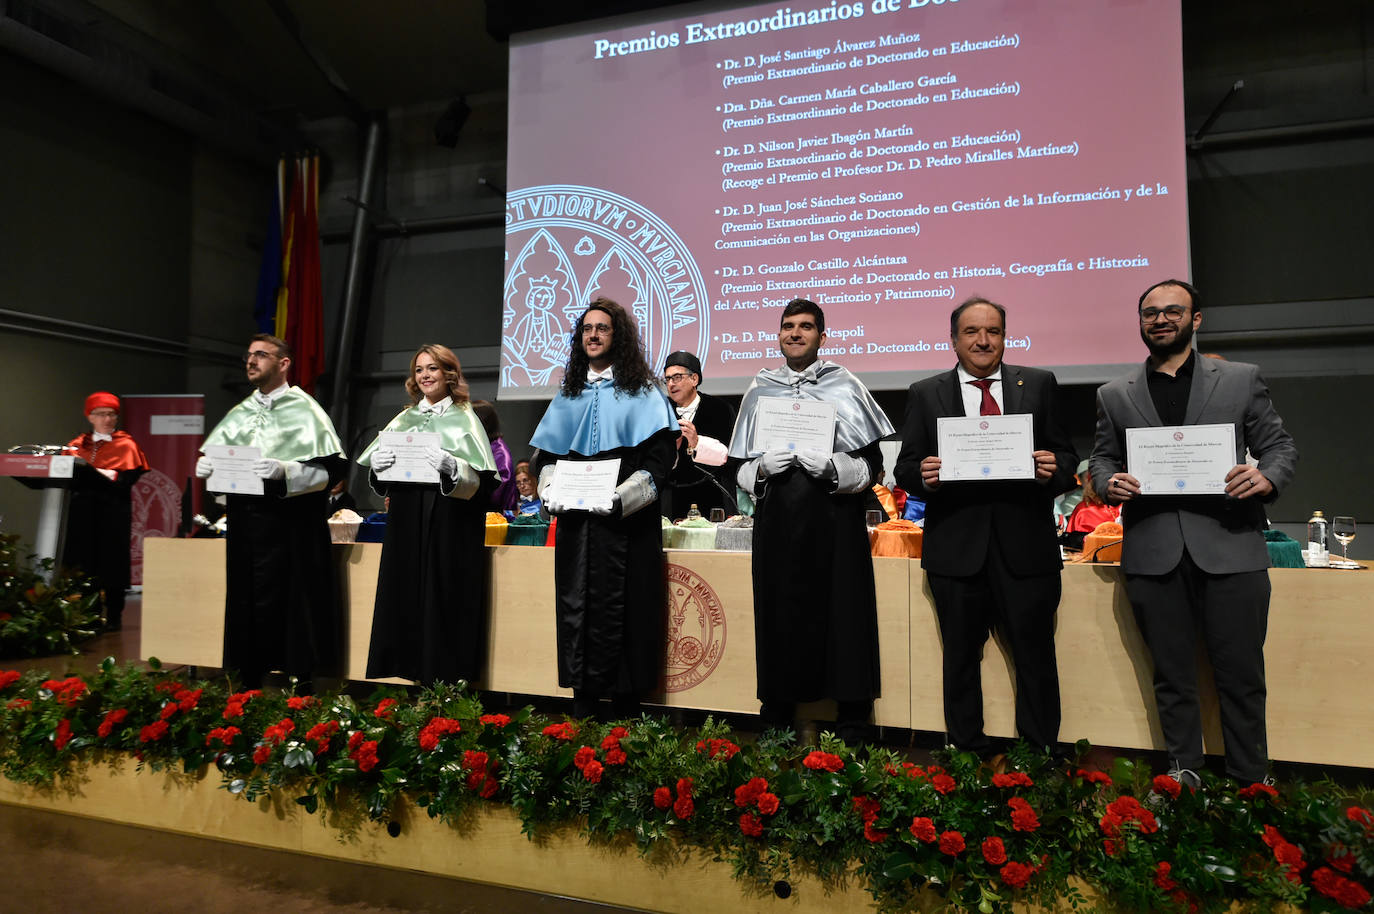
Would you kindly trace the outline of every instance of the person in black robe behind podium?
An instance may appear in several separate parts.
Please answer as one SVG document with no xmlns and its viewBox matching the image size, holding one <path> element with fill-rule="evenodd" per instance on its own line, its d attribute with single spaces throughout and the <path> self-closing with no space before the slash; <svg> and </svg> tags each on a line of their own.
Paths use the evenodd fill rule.
<svg viewBox="0 0 1374 914">
<path fill-rule="evenodd" d="M 851 744 L 865 740 L 879 681 L 876 593 L 863 500 L 883 464 L 878 442 L 894 429 L 864 386 L 843 367 L 817 358 L 826 339 L 823 311 L 812 301 L 795 299 L 782 312 L 778 342 L 786 365 L 760 371 L 744 396 L 728 453 L 739 461 L 737 484 L 756 499 L 752 559 L 758 695 L 764 724 L 785 727 L 793 722 L 796 703 L 830 698 L 837 700 L 837 734 Z M 799 404 L 815 400 L 835 406 L 832 448 L 789 450 L 755 438 L 761 402 L 777 397 Z"/>
<path fill-rule="evenodd" d="M 85 413 L 93 429 L 72 439 L 67 446 L 69 452 L 87 462 L 97 475 L 85 482 L 79 480 L 71 492 L 62 565 L 79 569 L 96 580 L 104 591 L 106 630 L 121 630 L 126 591 L 131 580 L 131 491 L 137 479 L 150 468 L 147 457 L 133 438 L 125 432 L 116 430 L 121 402 L 111 393 L 101 391 L 92 394 L 85 400 Z"/>
<path fill-rule="evenodd" d="M 661 498 L 662 514 L 672 519 L 684 518 L 694 503 L 703 516 L 709 516 L 710 508 L 723 508 L 727 517 L 736 513 L 734 472 L 728 466 L 727 443 L 733 429 L 735 417 L 733 409 L 725 401 L 697 391 L 702 379 L 701 365 L 696 356 L 687 351 L 678 351 L 669 355 L 665 361 L 663 380 L 678 417 L 681 433 L 677 442 L 676 459 Z"/>
<path fill-rule="evenodd" d="M 539 451 L 534 465 L 545 510 L 557 516 L 555 572 L 559 685 L 574 690 L 574 716 L 603 715 L 600 699 L 611 698 L 614 716 L 633 714 L 639 696 L 660 685 L 665 661 L 666 583 L 658 500 L 671 466 L 678 425 L 669 401 L 655 385 L 633 317 L 620 305 L 607 299 L 595 299 L 577 322 L 560 395 L 554 398 L 530 441 Z M 610 504 L 583 510 L 553 482 L 557 461 L 600 461 L 618 458 L 617 486 Z"/>
</svg>

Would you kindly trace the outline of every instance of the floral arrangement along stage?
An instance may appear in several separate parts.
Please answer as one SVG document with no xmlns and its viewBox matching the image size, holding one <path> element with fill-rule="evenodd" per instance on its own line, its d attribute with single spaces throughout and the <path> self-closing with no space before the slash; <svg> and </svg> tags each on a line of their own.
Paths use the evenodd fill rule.
<svg viewBox="0 0 1374 914">
<path fill-rule="evenodd" d="M 385 822 L 407 798 L 440 820 L 453 821 L 484 804 L 508 804 L 531 836 L 571 823 L 592 839 L 631 841 L 646 853 L 660 846 L 692 846 L 731 863 L 737 876 L 758 887 L 782 890 L 793 873 L 813 874 L 823 881 L 861 880 L 884 911 L 943 905 L 955 910 L 1010 911 L 1013 904 L 1086 905 L 1077 887 L 1085 881 L 1119 909 L 1141 911 L 1220 911 L 1234 905 L 1266 910 L 1281 902 L 1318 911 L 1369 910 L 1374 874 L 1374 821 L 1370 795 L 1331 784 L 1240 785 L 1207 775 L 1196 793 L 1120 758 L 1109 773 L 1058 763 L 1023 746 L 1009 753 L 1010 771 L 996 774 L 970 755 L 950 752 L 937 765 L 918 766 L 885 749 L 854 752 L 826 734 L 817 749 L 797 747 L 791 734 L 771 732 L 747 745 L 717 721 L 687 733 L 652 715 L 613 725 L 543 718 L 527 708 L 511 715 L 489 712 L 462 685 L 427 688 L 414 696 L 384 688 L 362 703 L 346 695 L 312 697 L 230 690 L 224 683 L 192 682 L 156 669 L 146 672 L 105 661 L 97 675 L 59 679 L 0 670 L 0 774 L 34 786 L 76 776 L 97 750 L 130 753 L 149 768 L 218 766 L 228 792 L 250 800 L 274 791 L 313 813 L 326 808 L 342 823 L 359 814 Z"/>
<path fill-rule="evenodd" d="M 0 535 L 0 657 L 31 657 L 78 653 L 77 644 L 96 635 L 101 626 L 103 595 L 92 581 L 76 572 L 55 572 L 51 558 L 36 563 L 27 555 L 17 535 Z"/>
</svg>

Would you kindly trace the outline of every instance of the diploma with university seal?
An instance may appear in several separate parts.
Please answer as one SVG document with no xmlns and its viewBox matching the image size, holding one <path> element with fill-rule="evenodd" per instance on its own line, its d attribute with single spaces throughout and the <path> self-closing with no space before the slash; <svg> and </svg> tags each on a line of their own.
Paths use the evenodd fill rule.
<svg viewBox="0 0 1374 914">
<path fill-rule="evenodd" d="M 621 460 L 617 458 L 589 461 L 558 460 L 555 464 L 552 486 L 557 500 L 565 510 L 590 510 L 596 507 L 610 507 L 613 503 Z"/>
<path fill-rule="evenodd" d="M 396 461 L 385 470 L 376 473 L 378 480 L 388 482 L 437 484 L 440 480 L 438 471 L 429 462 L 426 452 L 429 447 L 440 447 L 441 436 L 434 432 L 406 431 L 382 431 L 379 435 L 379 446 L 393 451 L 396 455 Z"/>
<path fill-rule="evenodd" d="M 757 454 L 775 450 L 816 450 L 829 454 L 833 452 L 836 410 L 835 405 L 824 401 L 792 397 L 760 397 L 756 402 L 755 424 L 751 449 Z"/>
<path fill-rule="evenodd" d="M 1174 494 L 1225 495 L 1225 476 L 1237 465 L 1234 426 L 1229 424 L 1126 428 L 1126 471 L 1139 481 L 1142 495 Z"/>
<path fill-rule="evenodd" d="M 985 480 L 1018 480 L 1035 478 L 1035 463 L 1033 455 L 1033 418 L 1030 413 L 961 417 L 941 417 L 937 419 L 937 446 L 941 464 L 938 478 L 943 482 Z"/>
<path fill-rule="evenodd" d="M 240 446 L 206 445 L 203 450 L 213 463 L 214 471 L 206 480 L 207 489 L 213 492 L 242 495 L 260 495 L 264 494 L 263 479 L 253 472 L 253 463 L 261 458 L 261 448 Z"/>
</svg>

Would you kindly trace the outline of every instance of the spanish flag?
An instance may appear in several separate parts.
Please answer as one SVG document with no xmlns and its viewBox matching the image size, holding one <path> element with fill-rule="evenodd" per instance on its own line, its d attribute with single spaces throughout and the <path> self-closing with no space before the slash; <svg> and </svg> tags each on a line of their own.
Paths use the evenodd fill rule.
<svg viewBox="0 0 1374 914">
<path fill-rule="evenodd" d="M 311 394 L 325 369 L 323 341 L 322 290 L 318 212 L 319 156 L 308 156 L 289 162 L 282 160 L 278 166 L 277 195 L 278 205 L 274 206 L 260 271 L 258 300 L 255 313 L 260 329 L 285 340 L 294 352 L 291 380 Z M 271 309 L 265 292 L 275 284 L 275 307 Z"/>
</svg>

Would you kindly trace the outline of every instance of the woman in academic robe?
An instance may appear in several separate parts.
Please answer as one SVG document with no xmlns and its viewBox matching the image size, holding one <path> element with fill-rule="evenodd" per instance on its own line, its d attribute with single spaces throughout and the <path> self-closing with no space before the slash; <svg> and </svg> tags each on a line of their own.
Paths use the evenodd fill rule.
<svg viewBox="0 0 1374 914">
<path fill-rule="evenodd" d="M 130 583 L 131 493 L 134 483 L 150 466 L 142 449 L 128 433 L 117 429 L 121 401 L 112 393 L 101 391 L 86 397 L 85 414 L 92 428 L 68 442 L 68 452 L 90 464 L 96 473 L 83 481 L 80 475 L 71 495 L 62 565 L 77 568 L 96 579 L 104 591 L 107 629 L 121 629 L 126 590 Z"/>
<path fill-rule="evenodd" d="M 372 489 L 389 501 L 366 673 L 368 678 L 399 677 L 426 683 L 480 679 L 487 641 L 486 608 L 487 552 L 484 544 L 486 503 L 479 490 L 489 493 L 497 474 L 484 428 L 473 410 L 457 357 L 444 345 L 426 344 L 413 356 L 406 388 L 412 404 L 395 417 L 357 461 L 368 469 Z M 422 462 L 437 475 L 437 481 L 398 481 L 418 469 L 407 470 L 388 433 L 427 433 L 437 435 L 439 444 L 425 446 Z"/>
</svg>

